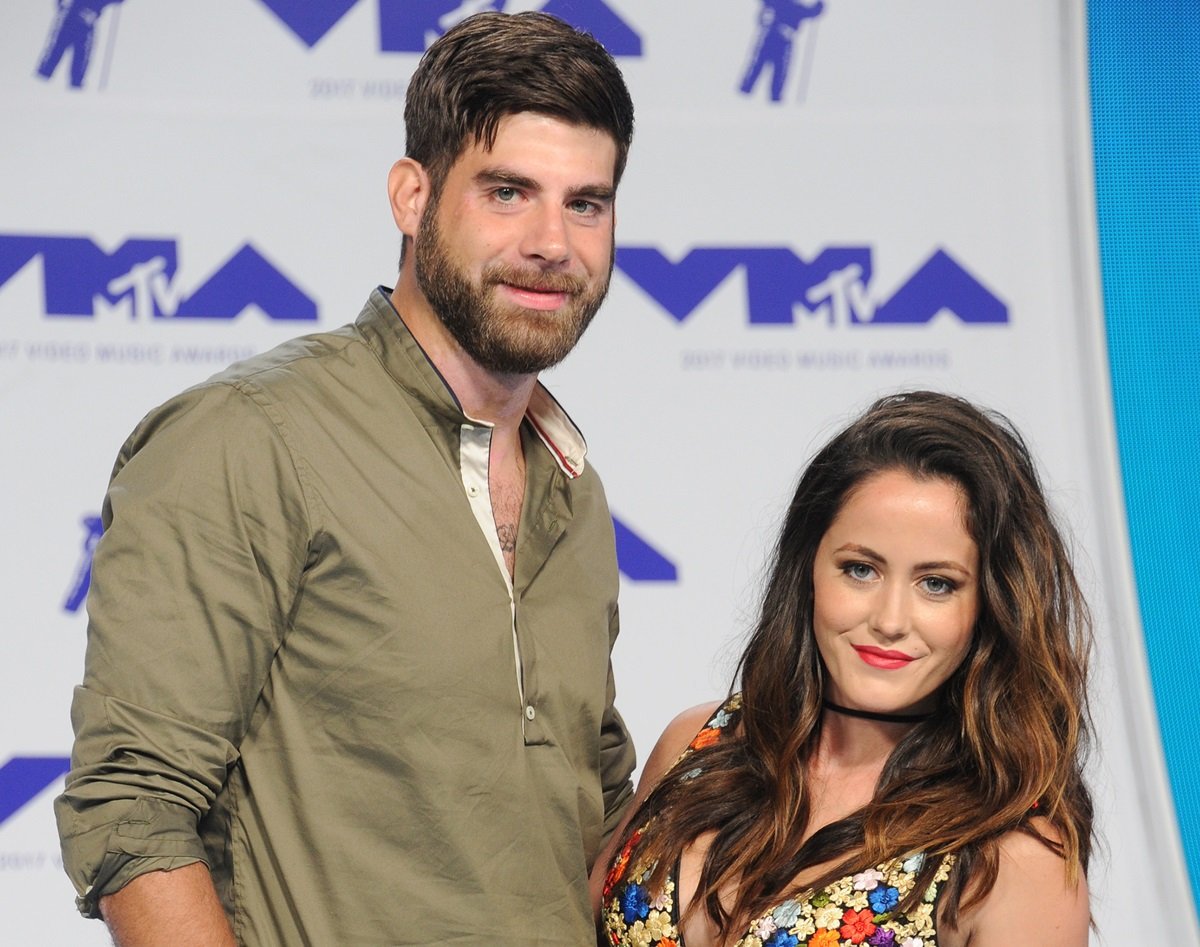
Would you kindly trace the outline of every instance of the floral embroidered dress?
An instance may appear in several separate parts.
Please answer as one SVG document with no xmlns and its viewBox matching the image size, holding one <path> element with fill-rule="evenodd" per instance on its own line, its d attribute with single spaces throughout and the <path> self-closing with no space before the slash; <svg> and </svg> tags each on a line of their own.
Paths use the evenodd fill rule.
<svg viewBox="0 0 1200 947">
<path fill-rule="evenodd" d="M 954 855 L 945 855 L 919 907 L 903 915 L 892 911 L 911 890 L 926 857 L 919 852 L 906 858 L 893 859 L 867 871 L 838 880 L 822 890 L 786 900 L 753 922 L 734 947 L 847 947 L 852 944 L 873 947 L 937 947 L 935 924 L 938 895 L 954 863 Z M 616 947 L 681 947 L 674 872 L 667 873 L 661 894 L 653 898 L 644 884 L 651 870 L 644 866 L 630 866 L 631 850 L 647 827 L 643 826 L 628 840 L 614 862 L 605 883 L 601 917 L 606 941 Z M 685 751 L 684 757 L 717 741 L 741 704 L 741 695 L 734 695 L 718 710 Z M 700 768 L 684 773 L 682 779 L 695 778 Z"/>
</svg>

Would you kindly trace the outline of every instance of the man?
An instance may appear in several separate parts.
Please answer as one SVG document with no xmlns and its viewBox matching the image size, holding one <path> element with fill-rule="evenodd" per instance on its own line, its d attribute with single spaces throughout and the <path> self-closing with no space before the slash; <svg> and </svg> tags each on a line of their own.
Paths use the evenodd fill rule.
<svg viewBox="0 0 1200 947">
<path fill-rule="evenodd" d="M 123 447 L 104 507 L 106 530 L 95 555 L 85 678 L 72 703 L 76 743 L 71 774 L 57 808 L 66 864 L 87 916 L 103 915 L 120 944 L 577 944 L 594 942 L 587 892 L 588 868 L 631 796 L 632 745 L 615 708 L 609 654 L 616 631 L 616 569 L 611 519 L 578 431 L 536 377 L 572 349 L 605 295 L 613 259 L 614 198 L 632 133 L 632 103 L 613 60 L 593 39 L 544 14 L 484 14 L 462 22 L 431 46 L 411 82 L 406 105 L 407 153 L 388 177 L 393 214 L 404 239 L 395 290 L 377 289 L 354 325 L 292 342 L 234 367 L 150 413 Z"/>
</svg>

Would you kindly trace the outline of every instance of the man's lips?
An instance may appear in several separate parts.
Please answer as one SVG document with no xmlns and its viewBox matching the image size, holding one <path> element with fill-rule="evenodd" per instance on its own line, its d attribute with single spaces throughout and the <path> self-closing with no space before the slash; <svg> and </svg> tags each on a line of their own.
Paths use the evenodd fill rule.
<svg viewBox="0 0 1200 947">
<path fill-rule="evenodd" d="M 570 293 L 564 290 L 521 286 L 500 282 L 499 287 L 516 303 L 526 308 L 549 311 L 557 309 L 564 305 L 570 298 Z"/>
<path fill-rule="evenodd" d="M 583 277 L 575 273 L 501 264 L 497 264 L 486 268 L 482 275 L 483 284 L 495 287 L 498 294 L 509 302 L 523 308 L 548 312 L 560 309 L 569 304 L 572 298 L 584 294 L 589 286 Z"/>
<path fill-rule="evenodd" d="M 882 649 L 871 646 L 862 646 L 854 645 L 854 649 L 862 660 L 869 665 L 876 668 L 888 670 L 896 670 L 907 666 L 915 658 L 902 652 Z"/>
</svg>

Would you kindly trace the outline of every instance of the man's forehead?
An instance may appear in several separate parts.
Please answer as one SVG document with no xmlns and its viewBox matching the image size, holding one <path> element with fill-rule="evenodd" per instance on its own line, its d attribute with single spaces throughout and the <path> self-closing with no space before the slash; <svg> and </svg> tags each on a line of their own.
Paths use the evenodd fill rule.
<svg viewBox="0 0 1200 947">
<path fill-rule="evenodd" d="M 598 140 L 607 140 L 615 150 L 617 146 L 616 138 L 607 130 L 602 127 L 572 120 L 556 114 L 534 111 L 507 112 L 498 118 L 491 144 L 484 140 L 482 133 L 464 143 L 467 148 L 474 144 L 488 151 L 502 136 L 521 135 L 535 136 L 541 132 L 552 128 L 569 129 L 593 136 Z"/>
<path fill-rule="evenodd" d="M 500 159 L 505 164 L 524 160 L 535 161 L 540 153 L 558 152 L 593 157 L 603 164 L 610 183 L 614 174 L 618 153 L 616 140 L 607 130 L 544 113 L 526 111 L 506 114 L 499 119 L 493 140 L 489 142 L 482 137 L 468 137 L 451 167 L 467 164 L 476 165 L 492 159 Z"/>
</svg>

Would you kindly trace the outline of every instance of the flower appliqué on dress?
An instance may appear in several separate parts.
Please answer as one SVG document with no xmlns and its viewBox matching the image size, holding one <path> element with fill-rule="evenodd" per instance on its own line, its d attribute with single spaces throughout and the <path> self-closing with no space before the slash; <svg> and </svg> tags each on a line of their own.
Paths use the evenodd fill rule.
<svg viewBox="0 0 1200 947">
<path fill-rule="evenodd" d="M 939 889 L 948 878 L 955 856 L 945 855 L 919 906 L 908 914 L 895 914 L 895 908 L 912 890 L 926 857 L 918 853 L 887 861 L 877 867 L 836 881 L 820 891 L 787 899 L 751 923 L 737 947 L 937 947 L 933 913 Z M 655 866 L 630 866 L 632 849 L 649 826 L 644 826 L 632 836 L 615 859 L 605 884 L 602 917 L 606 939 L 614 947 L 679 947 L 679 938 L 674 879 L 669 872 L 660 891 L 650 891 L 645 883 Z M 740 695 L 734 695 L 704 727 L 683 756 L 716 742 L 734 710 L 740 708 Z M 695 778 L 695 770 L 685 773 L 682 779 Z"/>
</svg>

